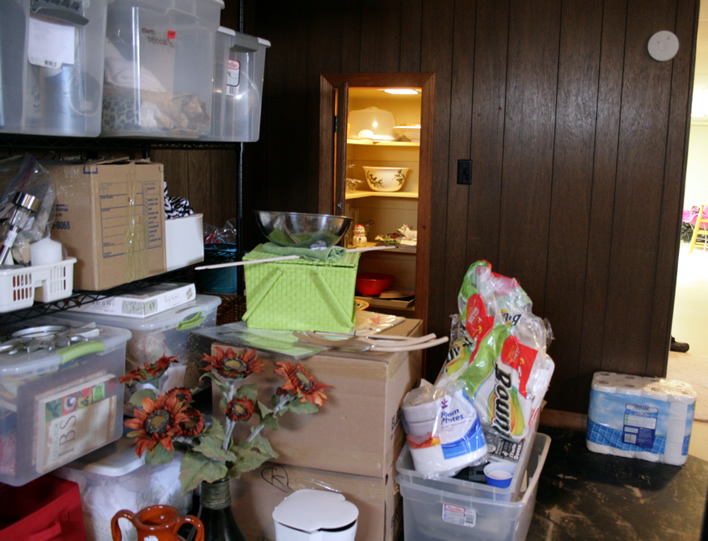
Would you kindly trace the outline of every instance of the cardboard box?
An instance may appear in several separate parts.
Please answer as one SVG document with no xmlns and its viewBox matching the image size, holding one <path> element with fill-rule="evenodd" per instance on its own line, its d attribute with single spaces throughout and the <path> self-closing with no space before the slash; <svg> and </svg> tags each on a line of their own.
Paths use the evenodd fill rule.
<svg viewBox="0 0 708 541">
<path fill-rule="evenodd" d="M 420 351 L 392 353 L 359 353 L 327 351 L 301 361 L 306 370 L 318 381 L 330 386 L 325 390 L 328 399 L 319 412 L 309 415 L 286 414 L 279 419 L 279 431 L 263 431 L 278 456 L 277 461 L 281 464 L 380 478 L 388 474 L 405 442 L 405 434 L 401 423 L 399 409 L 405 394 L 420 382 L 422 356 Z M 247 383 L 259 384 L 259 400 L 268 404 L 273 393 L 283 380 L 273 374 L 272 368 L 266 367 L 264 372 L 249 376 Z M 384 332 L 404 336 L 419 336 L 422 328 L 421 320 L 409 319 Z M 220 414 L 219 403 L 221 396 L 217 388 L 213 387 L 213 411 Z M 259 351 L 261 360 L 277 362 L 285 358 Z M 250 425 L 237 425 L 236 437 L 246 437 L 250 429 Z M 221 343 L 221 347 L 238 347 Z M 213 342 L 212 349 L 219 343 Z"/>
<path fill-rule="evenodd" d="M 117 161 L 72 162 L 42 162 L 56 184 L 56 214 L 51 237 L 63 244 L 69 256 L 78 259 L 74 269 L 74 289 L 102 290 L 166 272 L 165 226 L 162 164 L 138 161 L 121 160 Z"/>
<path fill-rule="evenodd" d="M 249 540 L 258 541 L 275 540 L 275 535 L 272 511 L 287 496 L 299 489 L 333 490 L 340 493 L 358 508 L 356 539 L 371 541 L 396 541 L 400 535 L 402 523 L 402 500 L 395 482 L 395 470 L 391 469 L 383 477 L 366 477 L 272 463 L 267 463 L 259 469 L 241 476 L 238 482 L 231 483 L 232 508 L 237 522 Z"/>
<path fill-rule="evenodd" d="M 94 302 L 87 303 L 71 310 L 82 313 L 91 313 L 132 318 L 143 319 L 185 304 L 196 299 L 196 291 L 194 283 L 160 283 L 141 289 L 134 293 L 112 296 L 99 299 Z"/>
</svg>

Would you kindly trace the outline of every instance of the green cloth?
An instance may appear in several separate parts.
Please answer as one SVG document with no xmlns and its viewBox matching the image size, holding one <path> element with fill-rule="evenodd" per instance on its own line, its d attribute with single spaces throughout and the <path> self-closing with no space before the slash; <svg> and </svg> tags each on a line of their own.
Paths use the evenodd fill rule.
<svg viewBox="0 0 708 541">
<path fill-rule="evenodd" d="M 265 252 L 275 255 L 280 256 L 297 255 L 303 258 L 318 261 L 335 261 L 344 257 L 347 253 L 345 248 L 340 246 L 333 246 L 323 249 L 318 249 L 300 248 L 280 246 L 271 242 L 260 245 L 260 249 Z"/>
</svg>

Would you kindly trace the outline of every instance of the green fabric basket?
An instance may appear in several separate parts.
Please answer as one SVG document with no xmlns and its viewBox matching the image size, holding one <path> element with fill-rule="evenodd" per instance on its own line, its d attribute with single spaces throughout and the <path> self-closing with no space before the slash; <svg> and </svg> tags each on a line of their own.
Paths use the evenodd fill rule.
<svg viewBox="0 0 708 541">
<path fill-rule="evenodd" d="M 249 327 L 268 329 L 310 331 L 352 332 L 356 318 L 354 294 L 357 270 L 360 252 L 349 252 L 343 257 L 334 261 L 316 261 L 302 258 L 244 265 L 247 310 L 242 319 L 247 322 Z M 263 251 L 260 244 L 242 258 L 248 261 L 274 258 L 273 254 Z"/>
</svg>

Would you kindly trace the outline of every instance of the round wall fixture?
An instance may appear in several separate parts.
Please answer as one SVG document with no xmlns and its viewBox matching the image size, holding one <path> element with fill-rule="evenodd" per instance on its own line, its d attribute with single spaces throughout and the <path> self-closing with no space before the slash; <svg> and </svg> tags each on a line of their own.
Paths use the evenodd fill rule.
<svg viewBox="0 0 708 541">
<path fill-rule="evenodd" d="M 659 31 L 650 38 L 648 44 L 648 51 L 651 57 L 658 61 L 667 61 L 673 59 L 677 53 L 679 48 L 679 41 L 676 35 L 669 31 Z"/>
</svg>

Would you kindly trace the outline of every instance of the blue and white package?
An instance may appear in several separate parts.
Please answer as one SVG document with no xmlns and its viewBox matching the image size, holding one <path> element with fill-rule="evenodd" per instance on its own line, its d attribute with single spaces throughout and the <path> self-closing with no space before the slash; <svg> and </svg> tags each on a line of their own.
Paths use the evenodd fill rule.
<svg viewBox="0 0 708 541">
<path fill-rule="evenodd" d="M 586 442 L 588 449 L 595 452 L 675 465 L 686 464 L 695 408 L 696 394 L 690 384 L 681 381 L 604 372 L 596 372 L 593 377 L 590 396 Z"/>
<path fill-rule="evenodd" d="M 453 476 L 463 468 L 481 462 L 488 453 L 485 437 L 479 417 L 472 402 L 465 391 L 465 385 L 461 382 L 454 382 L 444 387 L 427 385 L 412 390 L 404 398 L 402 406 L 405 427 L 415 469 L 429 477 Z"/>
</svg>

